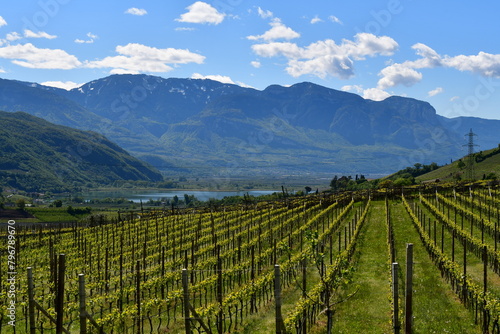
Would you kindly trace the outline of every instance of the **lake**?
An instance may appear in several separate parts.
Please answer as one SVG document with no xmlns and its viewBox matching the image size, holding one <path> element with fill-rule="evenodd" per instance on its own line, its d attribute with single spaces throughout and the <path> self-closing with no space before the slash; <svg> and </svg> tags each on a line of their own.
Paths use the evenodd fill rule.
<svg viewBox="0 0 500 334">
<path fill-rule="evenodd" d="M 213 191 L 191 190 L 154 191 L 141 191 L 124 190 L 120 191 L 96 191 L 83 194 L 85 200 L 100 198 L 98 199 L 107 198 L 125 198 L 138 203 L 142 200 L 144 203 L 150 199 L 157 200 L 162 198 L 166 198 L 170 199 L 177 195 L 179 199 L 184 199 L 184 194 L 193 195 L 200 201 L 206 201 L 212 198 L 217 199 L 221 199 L 227 196 L 242 196 L 248 193 L 249 195 L 256 196 L 271 194 L 275 192 L 280 192 L 280 190 L 259 190 L 237 191 Z"/>
</svg>

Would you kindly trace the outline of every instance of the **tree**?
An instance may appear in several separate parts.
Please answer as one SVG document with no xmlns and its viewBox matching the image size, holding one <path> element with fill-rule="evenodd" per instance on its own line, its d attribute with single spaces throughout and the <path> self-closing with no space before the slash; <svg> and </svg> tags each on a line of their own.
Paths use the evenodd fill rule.
<svg viewBox="0 0 500 334">
<path fill-rule="evenodd" d="M 497 175 L 493 172 L 489 172 L 491 173 L 485 175 L 484 178 L 484 179 L 489 180 L 495 180 L 497 179 Z"/>
<path fill-rule="evenodd" d="M 25 200 L 21 198 L 16 201 L 16 208 L 19 210 L 24 210 L 26 205 L 26 204 Z"/>
<path fill-rule="evenodd" d="M 399 187 L 404 186 L 408 186 L 414 184 L 414 180 L 416 180 L 412 177 L 408 178 L 400 178 L 396 179 L 393 183 L 393 185 Z"/>
<path fill-rule="evenodd" d="M 381 189 L 387 189 L 392 187 L 393 185 L 393 181 L 389 180 L 384 180 L 380 182 L 378 186 Z"/>
<path fill-rule="evenodd" d="M 330 183 L 330 188 L 331 186 L 332 190 L 337 190 L 337 185 L 338 177 L 335 175 L 333 179 L 332 179 Z"/>
<path fill-rule="evenodd" d="M 457 167 L 461 170 L 466 167 L 466 164 L 460 159 L 457 164 Z"/>
<path fill-rule="evenodd" d="M 53 203 L 53 205 L 57 208 L 58 208 L 62 207 L 63 203 L 62 204 L 62 200 L 55 200 Z"/>
<path fill-rule="evenodd" d="M 188 194 L 184 194 L 184 201 L 186 206 L 188 206 L 190 203 L 190 199 Z"/>
<path fill-rule="evenodd" d="M 307 195 L 312 189 L 311 187 L 307 186 L 306 185 L 305 189 Z"/>
<path fill-rule="evenodd" d="M 356 184 L 361 184 L 365 182 L 367 182 L 367 180 L 364 175 L 360 174 L 362 175 L 358 176 L 360 177 L 356 179 Z"/>
</svg>

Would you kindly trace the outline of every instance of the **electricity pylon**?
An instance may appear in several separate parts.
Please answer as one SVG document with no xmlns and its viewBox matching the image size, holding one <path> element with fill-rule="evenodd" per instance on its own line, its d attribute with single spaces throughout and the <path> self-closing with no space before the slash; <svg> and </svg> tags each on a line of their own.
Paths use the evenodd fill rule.
<svg viewBox="0 0 500 334">
<path fill-rule="evenodd" d="M 468 148 L 468 161 L 466 171 L 466 179 L 471 180 L 475 179 L 474 178 L 474 165 L 475 161 L 474 152 L 474 147 L 479 145 L 474 144 L 474 136 L 478 136 L 477 135 L 473 133 L 472 129 L 470 129 L 470 132 L 464 136 L 468 136 L 468 144 L 462 146 L 467 146 Z"/>
</svg>

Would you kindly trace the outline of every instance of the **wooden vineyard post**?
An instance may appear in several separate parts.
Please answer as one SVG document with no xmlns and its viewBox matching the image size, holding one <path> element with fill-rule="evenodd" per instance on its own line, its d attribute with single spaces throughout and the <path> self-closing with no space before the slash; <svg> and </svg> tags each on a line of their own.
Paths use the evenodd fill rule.
<svg viewBox="0 0 500 334">
<path fill-rule="evenodd" d="M 455 262 L 455 237 L 456 229 L 453 229 L 452 234 L 452 262 Z"/>
<path fill-rule="evenodd" d="M 303 298 L 307 298 L 307 260 L 305 257 L 302 261 L 302 296 Z M 302 324 L 302 333 L 307 333 L 307 320 L 306 322 L 307 316 L 307 311 L 304 309 Z"/>
<path fill-rule="evenodd" d="M 85 297 L 86 299 L 85 290 L 85 281 L 84 274 L 79 274 L 79 299 L 80 321 L 80 334 L 85 334 L 87 333 L 86 310 L 86 302 Z"/>
<path fill-rule="evenodd" d="M 497 250 L 497 235 L 498 231 L 497 233 L 498 225 L 498 220 L 496 220 L 494 226 L 495 226 L 494 229 L 494 241 L 495 247 L 494 245 L 495 252 L 496 254 Z"/>
<path fill-rule="evenodd" d="M 484 219 L 481 219 L 481 243 L 484 243 Z"/>
<path fill-rule="evenodd" d="M 141 278 L 140 273 L 140 260 L 136 260 L 136 296 L 137 314 L 136 325 L 137 327 L 136 332 L 137 334 L 141 334 L 141 299 L 140 282 Z"/>
<path fill-rule="evenodd" d="M 64 304 L 64 291 L 65 281 L 64 283 L 65 275 L 65 254 L 60 254 L 59 257 L 58 269 L 57 278 L 57 292 L 55 305 L 56 317 L 56 333 L 59 334 L 63 333 Z"/>
<path fill-rule="evenodd" d="M 494 228 L 494 245 L 495 255 L 497 252 L 497 241 L 498 217 L 498 207 L 497 209 L 497 220 L 495 221 Z M 499 257 L 495 256 L 494 261 L 494 271 L 497 272 L 498 268 L 498 258 Z"/>
<path fill-rule="evenodd" d="M 165 246 L 162 246 L 161 255 L 161 277 L 165 277 Z M 165 284 L 162 284 L 161 287 L 161 298 L 164 299 L 165 297 Z M 120 258 L 121 260 L 121 256 L 120 254 Z"/>
<path fill-rule="evenodd" d="M 253 244 L 251 247 L 251 278 L 252 284 L 255 280 L 255 247 Z M 252 292 L 252 295 L 250 301 L 250 313 L 252 313 L 257 312 L 257 308 L 256 303 L 255 296 Z"/>
<path fill-rule="evenodd" d="M 223 301 L 223 288 L 222 265 L 222 261 L 220 257 L 220 245 L 218 245 L 217 248 L 217 301 L 219 305 L 219 311 L 217 315 L 217 327 L 218 333 L 223 333 L 223 311 L 222 307 Z"/>
<path fill-rule="evenodd" d="M 333 265 L 333 235 L 334 234 L 330 233 L 329 238 L 329 253 L 330 261 L 330 265 Z"/>
<path fill-rule="evenodd" d="M 29 267 L 27 268 L 28 272 L 28 302 L 29 320 L 30 334 L 35 334 L 36 332 L 35 319 L 34 288 L 33 279 L 32 269 L 33 268 Z"/>
<path fill-rule="evenodd" d="M 434 231 L 433 237 L 435 246 L 437 246 L 437 238 L 436 225 L 437 223 L 435 219 L 434 222 L 434 226 L 433 224 L 434 229 L 433 233 Z"/>
<path fill-rule="evenodd" d="M 406 250 L 406 275 L 405 304 L 405 334 L 412 334 L 412 301 L 413 269 L 413 244 L 409 243 L 408 242 Z"/>
<path fill-rule="evenodd" d="M 187 269 L 182 269 L 182 275 L 183 297 L 183 304 L 184 312 L 185 326 L 186 334 L 191 334 L 190 320 L 189 305 L 189 301 L 188 280 L 188 274 Z"/>
<path fill-rule="evenodd" d="M 123 311 L 123 252 L 121 252 L 119 258 L 119 266 L 120 270 L 119 277 L 119 285 L 120 289 L 119 296 L 119 304 L 118 302 L 120 313 Z M 123 246 L 123 241 L 122 244 Z"/>
<path fill-rule="evenodd" d="M 430 239 L 431 237 L 431 219 L 429 216 L 428 221 L 428 233 Z"/>
<path fill-rule="evenodd" d="M 282 305 L 281 286 L 281 282 L 280 267 L 279 265 L 275 265 L 274 269 L 275 275 L 274 287 L 275 293 L 275 311 L 276 333 L 279 334 L 284 334 L 285 332 L 285 328 L 281 310 Z"/>
<path fill-rule="evenodd" d="M 394 307 L 393 314 L 393 324 L 394 334 L 398 334 L 400 333 L 399 310 L 399 298 L 398 271 L 398 263 L 392 263 L 392 283 L 393 303 Z"/>
<path fill-rule="evenodd" d="M 441 230 L 441 252 L 444 253 L 444 239 L 445 227 L 443 223 L 441 226 L 442 227 Z"/>
<path fill-rule="evenodd" d="M 85 282 L 85 278 L 84 274 L 79 274 L 79 295 L 80 327 L 80 334 L 87 334 L 87 320 L 92 324 L 99 334 L 104 334 L 103 326 L 98 325 L 91 315 L 87 312 L 86 307 L 86 295 Z"/>
<path fill-rule="evenodd" d="M 344 250 L 348 249 L 347 248 L 347 242 L 348 244 L 347 237 L 347 226 L 345 226 L 344 229 Z"/>
<path fill-rule="evenodd" d="M 341 241 L 341 237 L 342 235 L 340 231 L 338 232 L 339 248 L 338 250 L 339 254 L 341 253 L 341 243 L 342 245 Z"/>
<path fill-rule="evenodd" d="M 467 273 L 467 245 L 465 241 L 463 243 L 463 251 L 464 249 L 463 256 L 463 276 L 464 280 L 463 285 L 463 297 L 464 305 L 467 301 L 467 277 L 466 279 Z"/>
<path fill-rule="evenodd" d="M 483 289 L 484 297 L 483 304 L 484 302 L 483 311 L 483 333 L 488 333 L 488 320 L 486 306 L 487 281 L 487 272 L 488 260 L 487 247 L 488 246 L 484 245 L 482 254 L 483 262 Z"/>
</svg>

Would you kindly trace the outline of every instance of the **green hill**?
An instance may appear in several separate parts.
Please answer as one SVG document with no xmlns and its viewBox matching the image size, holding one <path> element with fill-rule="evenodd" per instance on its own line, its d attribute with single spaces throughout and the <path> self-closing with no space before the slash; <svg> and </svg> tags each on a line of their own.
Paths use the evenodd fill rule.
<svg viewBox="0 0 500 334">
<path fill-rule="evenodd" d="M 145 163 L 133 157 L 124 150 L 101 135 L 94 132 L 77 130 L 67 127 L 54 124 L 23 112 L 17 112 L 13 113 L 0 111 L 0 185 L 6 186 L 29 191 L 66 191 L 82 186 L 92 186 L 109 184 L 118 180 L 132 180 L 159 181 L 163 179 L 159 172 Z"/>
<path fill-rule="evenodd" d="M 475 153 L 474 154 L 474 164 L 473 162 L 474 179 L 479 180 L 485 178 L 489 179 L 496 178 L 500 178 L 500 145 L 496 148 Z M 467 177 L 467 166 L 469 162 L 469 157 L 466 156 L 449 164 L 441 167 L 428 173 L 421 175 L 416 178 L 417 181 L 427 181 L 439 179 L 441 181 L 450 181 L 465 180 Z"/>
</svg>

